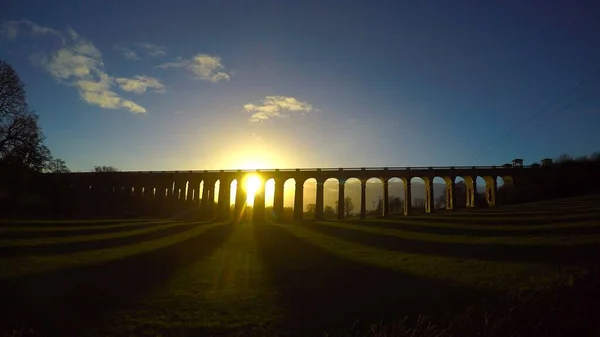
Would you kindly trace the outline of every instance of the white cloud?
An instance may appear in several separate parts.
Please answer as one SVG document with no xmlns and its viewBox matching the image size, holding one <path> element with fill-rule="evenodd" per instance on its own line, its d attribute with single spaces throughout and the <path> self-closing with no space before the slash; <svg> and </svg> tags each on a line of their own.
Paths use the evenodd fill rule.
<svg viewBox="0 0 600 337">
<path fill-rule="evenodd" d="M 131 60 L 139 60 L 140 58 L 136 52 L 129 48 L 118 45 L 117 44 L 114 48 L 126 58 L 126 59 Z"/>
<path fill-rule="evenodd" d="M 166 53 L 166 49 L 164 46 L 160 46 L 149 43 L 136 43 L 135 45 L 139 48 L 143 50 L 149 57 L 157 57 L 164 56 Z"/>
<path fill-rule="evenodd" d="M 165 63 L 157 67 L 163 68 L 185 68 L 192 73 L 195 77 L 212 82 L 218 82 L 222 80 L 229 80 L 231 75 L 228 73 L 221 70 L 225 69 L 221 62 L 220 58 L 217 56 L 212 56 L 205 54 L 198 54 L 190 59 L 181 59 L 174 62 Z"/>
<path fill-rule="evenodd" d="M 149 88 L 154 88 L 156 92 L 164 92 L 164 86 L 155 78 L 147 76 L 139 76 L 139 75 L 132 78 L 115 78 L 116 83 L 118 83 L 120 88 L 125 91 L 138 93 L 139 94 L 143 93 Z"/>
<path fill-rule="evenodd" d="M 316 111 L 309 103 L 297 100 L 295 97 L 275 96 L 267 96 L 262 102 L 262 104 L 257 105 L 250 103 L 244 105 L 244 109 L 248 112 L 253 113 L 249 120 L 253 122 L 258 122 L 273 118 L 281 118 L 289 116 L 292 113 L 299 113 L 304 114 Z"/>
<path fill-rule="evenodd" d="M 75 87 L 78 91 L 81 98 L 89 104 L 110 109 L 126 109 L 133 113 L 145 113 L 147 109 L 134 102 L 123 98 L 112 90 L 115 80 L 105 71 L 101 53 L 92 42 L 82 37 L 70 28 L 65 31 L 61 31 L 39 26 L 28 21 L 10 21 L 3 23 L 0 36 L 15 38 L 21 35 L 28 36 L 51 35 L 59 39 L 61 48 L 49 55 L 42 55 L 36 58 L 41 66 L 53 77 L 61 83 Z M 126 91 L 143 92 L 149 87 L 161 90 L 165 88 L 156 79 L 143 76 L 137 76 L 133 79 L 117 78 L 116 82 Z M 133 81 L 141 81 L 142 84 L 130 82 L 123 83 L 118 80 Z"/>
</svg>

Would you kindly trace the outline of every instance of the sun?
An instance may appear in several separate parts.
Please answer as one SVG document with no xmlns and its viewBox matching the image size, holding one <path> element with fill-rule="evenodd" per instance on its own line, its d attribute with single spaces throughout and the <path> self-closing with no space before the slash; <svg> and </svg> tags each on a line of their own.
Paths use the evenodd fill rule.
<svg viewBox="0 0 600 337">
<path fill-rule="evenodd" d="M 257 175 L 252 175 L 248 177 L 247 178 L 245 184 L 245 188 L 247 196 L 247 204 L 251 206 L 253 205 L 254 201 L 254 197 L 257 192 L 261 189 L 262 182 L 261 178 Z"/>
</svg>

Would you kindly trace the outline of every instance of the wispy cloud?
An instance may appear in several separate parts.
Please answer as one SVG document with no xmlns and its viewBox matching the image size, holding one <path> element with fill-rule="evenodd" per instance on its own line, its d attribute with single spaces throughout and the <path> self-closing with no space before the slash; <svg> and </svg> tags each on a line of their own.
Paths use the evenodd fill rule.
<svg viewBox="0 0 600 337">
<path fill-rule="evenodd" d="M 252 114 L 249 120 L 252 122 L 258 122 L 273 118 L 280 118 L 288 116 L 295 113 L 306 114 L 315 111 L 312 105 L 306 102 L 300 101 L 294 97 L 278 96 L 268 96 L 257 105 L 250 103 L 244 105 L 244 109 Z"/>
<path fill-rule="evenodd" d="M 166 48 L 163 46 L 155 45 L 150 43 L 144 42 L 140 43 L 135 44 L 138 48 L 142 50 L 150 57 L 160 57 L 165 55 L 166 53 Z"/>
<path fill-rule="evenodd" d="M 114 46 L 115 50 L 128 60 L 139 60 L 143 58 L 148 58 L 161 57 L 166 54 L 166 47 L 152 44 L 150 43 L 145 42 L 141 43 L 134 43 L 132 47 L 128 47 L 119 45 Z"/>
<path fill-rule="evenodd" d="M 177 114 L 182 114 L 186 112 L 181 110 L 177 110 L 172 113 Z"/>
<path fill-rule="evenodd" d="M 129 48 L 118 45 L 114 46 L 115 50 L 125 57 L 126 59 L 131 60 L 139 60 L 140 58 L 136 52 Z"/>
<path fill-rule="evenodd" d="M 95 46 L 91 41 L 78 35 L 73 29 L 62 31 L 40 26 L 28 21 L 9 21 L 2 24 L 0 36 L 11 39 L 21 36 L 51 36 L 59 39 L 61 47 L 53 53 L 36 55 L 35 60 L 53 77 L 61 83 L 75 87 L 78 91 L 81 98 L 89 104 L 110 109 L 126 109 L 134 113 L 147 113 L 146 109 L 133 101 L 125 99 L 111 89 L 116 81 L 105 70 L 101 52 Z M 124 86 L 131 90 L 124 89 L 125 91 L 144 92 L 149 86 L 160 90 L 165 89 L 157 80 L 153 79 L 149 81 L 144 77 L 143 84 L 139 85 L 117 82 L 122 88 Z M 137 77 L 133 79 L 118 78 L 118 79 L 135 81 L 140 79 Z"/>
<path fill-rule="evenodd" d="M 223 70 L 226 70 L 218 56 L 212 56 L 205 54 L 198 54 L 190 59 L 180 59 L 173 62 L 170 62 L 159 65 L 160 68 L 184 68 L 191 72 L 195 77 L 216 83 L 222 80 L 229 80 L 231 75 Z"/>
<path fill-rule="evenodd" d="M 134 92 L 140 94 L 145 92 L 149 88 L 153 88 L 155 92 L 164 92 L 164 86 L 155 78 L 147 76 L 139 76 L 139 75 L 132 78 L 116 78 L 115 81 L 123 91 Z"/>
<path fill-rule="evenodd" d="M 64 35 L 60 31 L 45 27 L 40 26 L 30 21 L 26 20 L 14 20 L 8 21 L 2 23 L 0 27 L 0 37 L 8 39 L 14 39 L 20 36 L 29 36 L 52 35 L 57 37 L 61 37 Z"/>
</svg>

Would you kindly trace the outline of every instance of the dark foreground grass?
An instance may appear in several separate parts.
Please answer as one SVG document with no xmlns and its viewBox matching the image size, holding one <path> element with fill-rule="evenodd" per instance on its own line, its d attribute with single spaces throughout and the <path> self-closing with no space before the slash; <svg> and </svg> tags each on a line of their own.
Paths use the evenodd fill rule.
<svg viewBox="0 0 600 337">
<path fill-rule="evenodd" d="M 585 335 L 599 333 L 600 302 L 598 269 L 600 246 L 600 226 L 589 216 L 600 209 L 600 197 L 584 197 L 488 210 L 407 218 L 371 219 L 365 221 L 315 222 L 296 224 L 239 224 L 180 222 L 148 220 L 37 222 L 17 222 L 0 224 L 0 234 L 11 233 L 0 239 L 0 282 L 0 331 L 24 328 L 33 329 L 35 335 L 120 336 L 286 335 L 423 336 L 478 335 L 482 336 Z M 512 221 L 515 213 L 521 214 L 519 222 Z M 571 222 L 564 221 L 568 209 Z"/>
</svg>

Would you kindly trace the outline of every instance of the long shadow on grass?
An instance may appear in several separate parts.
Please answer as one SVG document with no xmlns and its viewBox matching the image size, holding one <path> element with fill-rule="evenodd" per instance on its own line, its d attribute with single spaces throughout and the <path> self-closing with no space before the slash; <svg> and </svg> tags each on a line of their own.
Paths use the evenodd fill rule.
<svg viewBox="0 0 600 337">
<path fill-rule="evenodd" d="M 12 219 L 6 220 L 0 220 L 0 227 L 17 227 L 21 226 L 34 227 L 80 227 L 87 226 L 110 225 L 124 223 L 134 223 L 151 221 L 153 219 L 138 218 L 133 219 L 118 219 L 80 220 L 64 220 L 42 221 L 13 220 Z"/>
<path fill-rule="evenodd" d="M 526 236 L 561 236 L 576 235 L 595 234 L 600 233 L 600 225 L 596 226 L 576 227 L 544 228 L 537 228 L 518 230 L 486 229 L 483 225 L 480 229 L 460 228 L 444 227 L 422 226 L 414 224 L 409 224 L 397 221 L 392 221 L 388 222 L 378 221 L 360 220 L 362 221 L 347 221 L 347 223 L 351 223 L 355 225 L 363 225 L 367 227 L 372 227 L 401 230 L 420 233 L 425 233 L 445 235 L 460 235 L 480 237 L 500 237 L 509 236 L 513 237 Z M 435 219 L 430 222 L 435 222 Z"/>
<path fill-rule="evenodd" d="M 518 225 L 546 225 L 550 223 L 569 223 L 581 221 L 590 221 L 597 220 L 600 216 L 600 212 L 583 213 L 565 214 L 561 216 L 532 216 L 529 214 L 521 216 L 511 216 L 507 218 L 503 216 L 489 215 L 483 216 L 477 213 L 466 213 L 462 216 L 448 216 L 432 214 L 427 216 L 409 217 L 405 219 L 413 221 L 434 222 L 449 224 L 474 224 L 483 226 L 487 224 L 492 225 L 501 225 L 505 224 Z M 402 220 L 402 217 L 393 217 L 397 220 Z"/>
<path fill-rule="evenodd" d="M 122 227 L 101 227 L 70 230 L 48 230 L 42 229 L 38 230 L 16 231 L 10 231 L 2 233 L 2 238 L 9 239 L 26 239 L 35 238 L 58 237 L 64 237 L 86 235 L 92 235 L 112 233 L 117 233 L 140 229 L 141 228 L 151 228 L 161 226 L 169 223 L 173 223 L 175 221 L 165 220 L 163 221 L 141 222 L 136 222 L 130 223 L 124 222 Z"/>
<path fill-rule="evenodd" d="M 464 258 L 472 258 L 484 260 L 518 262 L 550 263 L 563 265 L 578 265 L 595 263 L 600 257 L 600 245 L 586 244 L 569 246 L 561 245 L 512 245 L 487 243 L 449 243 L 417 240 L 367 232 L 361 230 L 316 223 L 302 225 L 313 231 L 359 244 L 401 252 Z"/>
<path fill-rule="evenodd" d="M 72 335 L 73 329 L 93 326 L 94 319 L 117 308 L 123 303 L 146 291 L 163 284 L 179 269 L 208 255 L 226 240 L 234 226 L 227 224 L 213 227 L 200 234 L 173 245 L 122 259 L 47 273 L 41 275 L 27 276 L 0 281 L 0 331 L 17 327 L 31 327 L 43 331 L 60 331 L 55 335 Z"/>
<path fill-rule="evenodd" d="M 421 313 L 434 315 L 442 313 L 476 298 L 480 298 L 484 293 L 471 289 L 452 286 L 438 281 L 419 277 L 337 257 L 322 249 L 298 238 L 278 225 L 255 225 L 255 232 L 262 258 L 275 285 L 281 292 L 281 304 L 286 312 L 284 327 L 294 335 L 321 334 L 325 331 L 346 332 L 358 321 L 358 328 L 364 328 L 383 320 L 388 322 L 401 320 L 407 315 L 415 315 Z"/>
<path fill-rule="evenodd" d="M 66 254 L 116 247 L 123 245 L 158 239 L 164 237 L 184 232 L 203 224 L 197 223 L 187 223 L 135 235 L 95 240 L 58 243 L 24 246 L 12 246 L 0 247 L 0 257 L 14 257 L 28 255 L 33 255 L 40 256 L 45 255 Z"/>
</svg>

